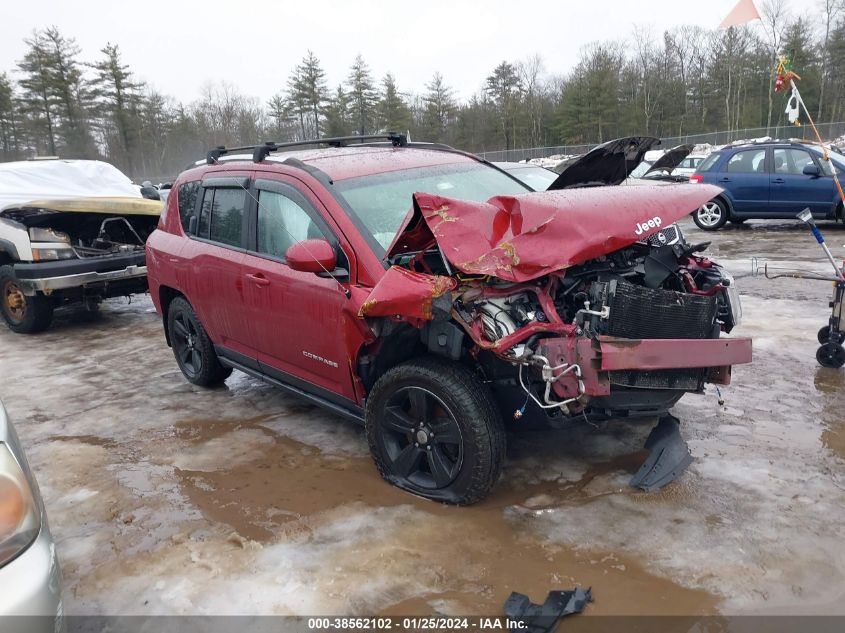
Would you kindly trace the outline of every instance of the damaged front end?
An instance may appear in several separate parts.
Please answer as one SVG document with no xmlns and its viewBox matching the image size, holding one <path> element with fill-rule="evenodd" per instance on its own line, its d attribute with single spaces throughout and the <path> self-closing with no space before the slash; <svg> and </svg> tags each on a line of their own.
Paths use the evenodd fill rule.
<svg viewBox="0 0 845 633">
<path fill-rule="evenodd" d="M 681 239 L 668 246 L 649 238 L 718 193 L 684 186 L 582 189 L 493 198 L 484 204 L 416 193 L 413 211 L 387 252 L 392 265 L 361 308 L 361 317 L 403 321 L 419 329 L 421 341 L 430 352 L 470 362 L 483 373 L 504 411 L 519 420 L 528 416 L 554 421 L 582 417 L 663 415 L 685 392 L 700 392 L 706 383 L 728 384 L 732 365 L 751 361 L 751 339 L 719 339 L 734 327 L 742 314 L 731 276 L 701 253 L 707 245 L 690 245 Z"/>
<path fill-rule="evenodd" d="M 115 198 L 103 197 L 37 201 L 8 206 L 0 212 L 0 217 L 16 230 L 26 233 L 29 252 L 18 251 L 14 269 L 19 287 L 24 294 L 32 296 L 41 293 L 66 302 L 80 300 L 95 302 L 108 297 L 126 295 L 146 291 L 145 242 L 156 226 L 161 213 L 161 203 L 137 198 Z"/>
</svg>

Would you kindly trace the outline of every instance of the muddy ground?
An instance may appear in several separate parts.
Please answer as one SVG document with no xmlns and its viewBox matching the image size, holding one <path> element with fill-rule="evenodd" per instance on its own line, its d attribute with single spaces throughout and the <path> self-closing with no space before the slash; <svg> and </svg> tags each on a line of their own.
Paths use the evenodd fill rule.
<svg viewBox="0 0 845 633">
<path fill-rule="evenodd" d="M 108 302 L 97 317 L 66 311 L 46 334 L 27 338 L 0 328 L 0 395 L 15 423 L 41 487 L 64 574 L 66 614 L 497 614 L 512 589 L 541 601 L 549 589 L 593 586 L 592 614 L 845 613 L 845 370 L 822 369 L 815 361 L 816 330 L 828 320 L 828 283 L 752 277 L 752 257 L 775 266 L 825 269 L 820 252 L 807 232 L 795 223 L 760 222 L 707 235 L 685 221 L 689 241 L 714 240 L 709 252 L 736 273 L 744 302 L 745 322 L 734 334 L 754 337 L 755 362 L 735 369 L 733 385 L 722 390 L 723 406 L 714 390 L 685 397 L 675 410 L 696 460 L 679 481 L 651 495 L 628 488 L 627 481 L 643 459 L 642 442 L 653 423 L 615 423 L 509 436 L 508 459 L 500 485 L 486 502 L 470 508 L 445 507 L 404 494 L 382 482 L 369 459 L 362 430 L 236 371 L 220 389 L 209 391 L 189 385 L 180 375 L 149 299 Z M 837 255 L 844 256 L 845 231 L 830 227 L 826 232 Z"/>
</svg>

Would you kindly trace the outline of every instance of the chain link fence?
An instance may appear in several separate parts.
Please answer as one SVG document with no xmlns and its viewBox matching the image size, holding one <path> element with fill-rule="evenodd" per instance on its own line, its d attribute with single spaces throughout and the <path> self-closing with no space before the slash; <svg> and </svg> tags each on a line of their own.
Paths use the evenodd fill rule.
<svg viewBox="0 0 845 633">
<path fill-rule="evenodd" d="M 698 145 L 705 144 L 720 146 L 736 141 L 768 137 L 775 139 L 788 139 L 815 140 L 815 134 L 809 125 L 796 126 L 788 125 L 765 128 L 747 128 L 736 130 L 661 138 L 661 149 L 667 149 L 680 145 L 690 143 Z M 547 158 L 551 156 L 581 155 L 599 144 L 593 144 L 564 145 L 481 152 L 477 153 L 487 160 L 497 162 L 517 162 L 534 158 Z M 832 141 L 845 135 L 845 121 L 816 124 L 820 134 L 827 141 Z"/>
</svg>

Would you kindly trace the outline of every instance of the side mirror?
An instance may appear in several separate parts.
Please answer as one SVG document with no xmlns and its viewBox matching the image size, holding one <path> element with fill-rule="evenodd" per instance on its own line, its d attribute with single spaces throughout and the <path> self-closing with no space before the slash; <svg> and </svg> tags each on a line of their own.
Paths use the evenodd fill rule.
<svg viewBox="0 0 845 633">
<path fill-rule="evenodd" d="M 319 273 L 334 271 L 337 263 L 335 250 L 329 242 L 323 239 L 310 239 L 297 242 L 288 248 L 285 255 L 285 260 L 289 267 L 297 272 Z"/>
<path fill-rule="evenodd" d="M 803 174 L 814 177 L 819 177 L 821 174 L 821 170 L 817 165 L 813 164 L 806 164 L 803 169 Z"/>
</svg>

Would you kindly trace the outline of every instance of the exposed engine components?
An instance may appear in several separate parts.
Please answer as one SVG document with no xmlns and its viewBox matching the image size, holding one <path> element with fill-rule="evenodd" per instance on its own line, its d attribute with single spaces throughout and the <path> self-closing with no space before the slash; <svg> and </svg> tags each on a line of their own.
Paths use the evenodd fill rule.
<svg viewBox="0 0 845 633">
<path fill-rule="evenodd" d="M 531 354 L 524 363 L 520 363 L 518 373 L 520 385 L 527 395 L 542 409 L 548 409 L 559 408 L 568 414 L 570 411 L 568 405 L 577 401 L 584 394 L 585 389 L 580 365 L 564 363 L 552 366 L 547 358 L 539 354 Z M 543 395 L 544 403 L 540 402 L 525 383 L 523 377 L 523 368 L 527 365 L 539 368 L 541 377 L 546 386 Z M 578 392 L 576 396 L 560 401 L 555 395 L 554 399 L 551 392 L 554 384 L 571 373 L 577 378 Z"/>
<path fill-rule="evenodd" d="M 589 403 L 590 397 L 613 384 L 629 389 L 656 389 L 672 391 L 700 391 L 708 375 L 707 367 L 682 369 L 625 369 L 605 373 L 607 384 L 585 388 L 582 372 L 583 362 L 593 357 L 573 344 L 551 357 L 543 351 L 545 338 L 565 336 L 588 343 L 607 336 L 633 340 L 649 339 L 717 339 L 720 331 L 730 331 L 742 313 L 731 276 L 710 261 L 691 253 L 699 247 L 690 248 L 684 241 L 669 245 L 654 246 L 649 243 L 639 243 L 575 267 L 526 283 L 501 282 L 471 278 L 459 278 L 452 315 L 480 349 L 491 351 L 516 368 L 516 386 L 540 409 L 570 416 L 579 414 Z M 513 414 L 518 419 L 524 412 L 524 405 Z"/>
</svg>

